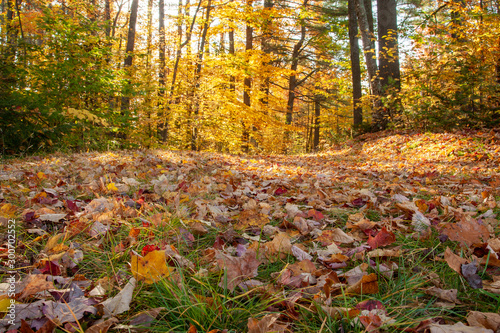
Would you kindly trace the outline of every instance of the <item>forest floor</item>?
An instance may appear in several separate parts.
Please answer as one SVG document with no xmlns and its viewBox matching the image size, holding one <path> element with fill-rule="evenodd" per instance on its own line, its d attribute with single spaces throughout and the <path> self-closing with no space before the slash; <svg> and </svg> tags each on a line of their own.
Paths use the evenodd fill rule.
<svg viewBox="0 0 500 333">
<path fill-rule="evenodd" d="M 489 130 L 451 133 L 371 134 L 330 150 L 315 154 L 292 156 L 239 156 L 200 152 L 166 151 L 125 151 L 46 156 L 4 161 L 0 166 L 0 274 L 0 311 L 6 314 L 0 321 L 0 331 L 23 332 L 214 332 L 500 332 L 500 131 Z"/>
</svg>

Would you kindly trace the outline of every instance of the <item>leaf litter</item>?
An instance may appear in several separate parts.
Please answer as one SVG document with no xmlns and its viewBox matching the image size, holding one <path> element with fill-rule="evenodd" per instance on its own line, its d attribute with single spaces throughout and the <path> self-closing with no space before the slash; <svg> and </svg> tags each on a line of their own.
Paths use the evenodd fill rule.
<svg viewBox="0 0 500 333">
<path fill-rule="evenodd" d="M 122 329 L 135 330 L 143 324 L 151 331 L 169 308 L 147 304 L 141 291 L 166 280 L 180 287 L 188 279 L 200 282 L 203 277 L 215 277 L 211 289 L 222 293 L 278 300 L 264 311 L 247 316 L 242 332 L 286 332 L 305 331 L 299 324 L 311 315 L 318 318 L 323 330 L 327 319 L 347 320 L 350 331 L 475 332 L 499 332 L 500 320 L 494 310 L 482 311 L 467 294 L 477 289 L 493 303 L 500 300 L 500 230 L 498 217 L 500 192 L 500 155 L 499 134 L 493 130 L 462 133 L 365 135 L 355 142 L 314 155 L 292 156 L 239 156 L 202 152 L 160 151 L 128 151 L 35 157 L 10 161 L 1 167 L 0 222 L 5 229 L 11 219 L 16 219 L 15 292 L 10 298 L 15 300 L 16 322 L 12 324 L 6 316 L 0 320 L 0 331 L 52 332 L 57 328 L 67 331 L 103 332 Z M 442 268 L 428 273 L 417 265 L 412 266 L 414 277 L 427 277 L 415 290 L 407 290 L 406 307 L 416 310 L 428 307 L 454 308 L 461 317 L 444 312 L 412 321 L 390 303 L 396 292 L 386 287 L 405 274 L 406 266 L 415 261 L 416 252 L 419 262 Z M 8 304 L 8 238 L 3 235 L 0 253 L 4 281 L 0 286 L 0 311 L 6 314 Z M 225 332 L 232 327 L 218 327 L 186 318 L 185 332 Z M 193 299 L 220 310 L 216 297 L 198 294 Z M 408 247 L 411 242 L 416 243 L 425 248 Z"/>
</svg>

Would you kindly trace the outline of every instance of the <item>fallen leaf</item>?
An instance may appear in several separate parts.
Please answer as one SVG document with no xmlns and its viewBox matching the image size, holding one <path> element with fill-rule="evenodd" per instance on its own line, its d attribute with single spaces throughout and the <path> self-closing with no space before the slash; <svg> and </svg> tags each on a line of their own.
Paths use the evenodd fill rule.
<svg viewBox="0 0 500 333">
<path fill-rule="evenodd" d="M 255 318 L 249 318 L 247 326 L 248 330 L 248 333 L 264 333 L 275 332 L 273 333 L 288 332 L 287 327 L 278 323 L 277 321 L 280 315 L 278 314 L 266 314 L 263 318 L 259 320 Z"/>
<path fill-rule="evenodd" d="M 258 275 L 257 274 L 258 266 L 262 263 L 257 260 L 255 251 L 249 248 L 242 257 L 233 257 L 216 250 L 216 255 L 215 255 L 219 269 L 224 269 L 227 275 L 227 287 L 232 292 L 236 286 L 246 279 L 250 279 Z M 222 288 L 226 287 L 226 283 L 223 276 L 223 280 L 219 284 Z"/>
<path fill-rule="evenodd" d="M 292 254 L 292 245 L 290 240 L 290 236 L 284 232 L 280 232 L 275 235 L 272 241 L 266 242 L 263 246 L 265 250 L 266 257 L 272 262 L 274 262 L 278 259 L 277 256 L 278 254 L 280 259 L 284 259 L 287 254 Z"/>
<path fill-rule="evenodd" d="M 424 290 L 425 293 L 429 295 L 434 296 L 446 301 L 457 304 L 461 304 L 462 303 L 458 300 L 457 295 L 458 290 L 456 289 L 450 289 L 446 290 L 439 288 L 435 287 L 431 287 L 429 288 Z"/>
<path fill-rule="evenodd" d="M 374 250 L 367 253 L 367 256 L 370 258 L 389 257 L 400 257 L 401 255 L 401 250 L 398 246 L 398 248 L 388 249 L 380 249 L 378 248 Z"/>
<path fill-rule="evenodd" d="M 154 322 L 156 318 L 162 310 L 166 310 L 165 309 L 164 307 L 160 307 L 156 308 L 140 312 L 132 317 L 129 323 L 129 324 L 134 326 L 149 327 Z"/>
<path fill-rule="evenodd" d="M 452 241 L 457 241 L 468 247 L 469 247 L 473 244 L 485 243 L 489 238 L 489 232 L 486 226 L 473 219 L 467 220 L 465 219 L 457 223 L 449 223 L 444 226 L 442 232 L 445 235 Z"/>
<path fill-rule="evenodd" d="M 269 218 L 265 215 L 254 210 L 243 210 L 239 215 L 238 222 L 235 226 L 235 229 L 239 230 L 243 230 L 249 227 L 256 227 L 261 228 L 265 225 L 269 223 Z"/>
<path fill-rule="evenodd" d="M 429 333 L 494 333 L 492 330 L 478 327 L 474 327 L 466 326 L 462 323 L 460 322 L 453 325 L 448 325 L 432 324 L 427 327 Z"/>
<path fill-rule="evenodd" d="M 29 274 L 22 282 L 22 291 L 18 299 L 18 300 L 22 301 L 30 296 L 42 291 L 52 289 L 55 287 L 52 281 L 47 281 L 47 276 L 43 274 Z"/>
<path fill-rule="evenodd" d="M 320 242 L 323 246 L 327 246 L 333 243 L 333 242 L 344 243 L 348 244 L 354 242 L 354 239 L 350 236 L 345 233 L 340 229 L 336 228 L 332 230 L 323 230 L 321 234 L 316 240 Z"/>
<path fill-rule="evenodd" d="M 492 330 L 496 333 L 500 331 L 500 314 L 496 313 L 490 313 L 475 311 L 470 311 L 467 316 L 467 321 L 470 326 L 481 327 Z"/>
<path fill-rule="evenodd" d="M 346 293 L 355 294 L 374 294 L 378 293 L 378 285 L 377 278 L 376 274 L 372 273 L 371 274 L 363 276 L 362 277 L 358 282 L 353 285 L 349 286 L 346 290 Z"/>
<path fill-rule="evenodd" d="M 340 307 L 334 307 L 326 306 L 322 305 L 321 308 L 324 312 L 332 318 L 335 319 L 349 318 L 353 318 L 357 316 L 358 315 L 360 311 L 357 309 L 348 308 Z"/>
<path fill-rule="evenodd" d="M 123 289 L 115 296 L 101 303 L 104 309 L 104 317 L 110 317 L 115 316 L 129 310 L 130 308 L 130 304 L 132 300 L 133 293 L 136 285 L 136 278 L 131 278 L 127 283 Z"/>
<path fill-rule="evenodd" d="M 85 333 L 104 333 L 108 332 L 109 328 L 120 321 L 117 318 L 113 317 L 92 326 L 86 330 L 85 329 Z"/>
<path fill-rule="evenodd" d="M 448 263 L 449 267 L 459 274 L 463 274 L 461 272 L 461 265 L 463 264 L 467 264 L 468 262 L 467 260 L 456 255 L 447 247 L 444 253 L 444 258 L 447 263 Z"/>
<path fill-rule="evenodd" d="M 387 231 L 385 227 L 384 226 L 373 238 L 370 234 L 368 241 L 367 242 L 373 250 L 379 247 L 383 247 L 391 244 L 396 241 L 396 238 L 393 232 Z"/>
<path fill-rule="evenodd" d="M 461 267 L 461 273 L 473 289 L 481 289 L 483 288 L 482 281 L 481 277 L 477 274 L 477 270 L 478 268 L 476 260 L 474 260 L 474 261 L 468 264 L 462 264 Z"/>
<path fill-rule="evenodd" d="M 169 276 L 173 269 L 166 265 L 166 256 L 165 251 L 160 250 L 156 250 L 146 254 L 144 257 L 137 255 L 131 254 L 131 270 L 135 278 L 139 281 L 143 281 L 148 284 L 151 284 Z"/>
</svg>

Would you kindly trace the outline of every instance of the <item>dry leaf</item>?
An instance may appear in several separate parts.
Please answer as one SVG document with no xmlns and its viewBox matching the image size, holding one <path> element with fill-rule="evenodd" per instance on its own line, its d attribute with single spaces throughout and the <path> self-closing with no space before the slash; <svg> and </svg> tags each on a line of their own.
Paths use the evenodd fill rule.
<svg viewBox="0 0 500 333">
<path fill-rule="evenodd" d="M 470 311 L 467 317 L 467 321 L 470 326 L 481 327 L 492 330 L 495 332 L 500 332 L 500 314 L 496 313 L 488 313 L 476 311 Z"/>
<path fill-rule="evenodd" d="M 368 246 L 369 244 L 372 249 L 375 249 L 379 247 L 383 247 L 391 244 L 396 241 L 396 238 L 393 232 L 387 231 L 385 227 L 377 233 L 375 237 L 372 237 L 370 234 L 368 241 L 367 240 Z"/>
<path fill-rule="evenodd" d="M 346 289 L 346 293 L 357 294 L 374 294 L 378 293 L 378 286 L 377 277 L 375 273 L 371 273 L 371 274 L 363 276 L 356 284 L 350 286 Z"/>
<path fill-rule="evenodd" d="M 239 215 L 238 223 L 235 225 L 235 229 L 239 230 L 243 230 L 249 227 L 256 227 L 261 228 L 270 222 L 269 218 L 265 215 L 254 210 L 243 210 Z"/>
<path fill-rule="evenodd" d="M 148 284 L 151 284 L 158 281 L 163 278 L 168 277 L 173 270 L 173 268 L 166 266 L 166 256 L 165 251 L 160 250 L 156 250 L 148 253 L 143 257 L 136 255 L 131 255 L 131 270 L 135 278 L 139 281 L 143 281 Z"/>
<path fill-rule="evenodd" d="M 486 226 L 473 219 L 467 220 L 465 219 L 457 223 L 449 223 L 444 226 L 442 232 L 445 235 L 451 240 L 460 242 L 464 245 L 469 247 L 473 244 L 485 243 L 489 238 L 489 232 Z"/>
<path fill-rule="evenodd" d="M 291 254 L 293 252 L 291 251 L 292 245 L 290 240 L 290 236 L 284 232 L 279 232 L 270 242 L 266 242 L 263 246 L 265 250 L 266 257 L 272 262 L 274 262 L 278 259 L 276 255 L 278 254 L 281 259 L 285 258 L 287 254 Z"/>
<path fill-rule="evenodd" d="M 428 326 L 428 332 L 431 333 L 494 333 L 492 330 L 478 327 L 474 327 L 466 326 L 462 323 L 460 322 L 453 325 L 446 325 L 432 324 Z"/>
<path fill-rule="evenodd" d="M 117 295 L 112 298 L 108 299 L 102 303 L 104 310 L 104 317 L 109 317 L 117 315 L 129 310 L 133 294 L 136 284 L 136 278 L 131 278 L 125 286 Z"/>
<path fill-rule="evenodd" d="M 46 290 L 55 289 L 54 285 L 52 281 L 46 281 L 47 275 L 43 274 L 31 274 L 22 282 L 24 286 L 18 300 L 22 301 L 28 297 L 42 291 Z"/>
<path fill-rule="evenodd" d="M 251 279 L 257 275 L 258 266 L 262 263 L 257 260 L 255 251 L 249 248 L 242 257 L 233 257 L 216 250 L 215 256 L 219 267 L 226 270 L 227 278 L 227 288 L 231 291 L 233 291 L 235 287 L 245 279 Z M 225 282 L 223 279 L 218 285 L 225 288 Z"/>
<path fill-rule="evenodd" d="M 461 303 L 457 298 L 457 294 L 458 290 L 456 289 L 451 289 L 445 290 L 435 287 L 431 287 L 429 288 L 424 290 L 425 293 L 429 295 L 437 297 L 443 300 L 457 304 L 461 304 Z"/>
<path fill-rule="evenodd" d="M 459 274 L 463 274 L 461 272 L 461 265 L 463 264 L 467 264 L 468 262 L 467 260 L 456 255 L 447 247 L 444 253 L 444 258 L 445 260 L 448 264 L 450 268 L 451 268 Z"/>
<path fill-rule="evenodd" d="M 248 333 L 268 333 L 272 332 L 274 333 L 287 332 L 286 326 L 277 323 L 277 319 L 279 318 L 279 314 L 267 314 L 263 318 L 259 320 L 254 318 L 249 318 L 247 326 L 248 328 Z"/>
</svg>

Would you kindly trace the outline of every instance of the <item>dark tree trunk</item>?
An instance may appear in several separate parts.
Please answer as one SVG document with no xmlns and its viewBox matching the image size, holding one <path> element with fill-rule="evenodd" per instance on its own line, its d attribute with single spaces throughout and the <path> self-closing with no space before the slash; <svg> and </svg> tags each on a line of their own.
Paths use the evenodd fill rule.
<svg viewBox="0 0 500 333">
<path fill-rule="evenodd" d="M 135 29 L 137 20 L 138 4 L 138 0 L 133 0 L 131 5 L 129 23 L 128 35 L 127 40 L 126 51 L 126 55 L 124 63 L 124 69 L 127 73 L 133 62 L 133 54 L 135 43 L 135 37 L 136 33 Z M 121 109 L 123 114 L 129 111 L 130 105 L 130 97 L 126 95 L 122 97 L 122 102 Z"/>
<path fill-rule="evenodd" d="M 152 18 L 153 18 L 152 14 L 153 0 L 148 0 L 147 17 L 147 22 L 148 20 L 147 27 L 147 33 L 148 31 L 147 40 L 147 48 L 146 67 L 149 73 L 151 57 L 152 39 Z"/>
<path fill-rule="evenodd" d="M 209 24 L 211 8 L 211 0 L 208 0 L 205 19 L 203 27 L 201 39 L 200 44 L 198 51 L 198 56 L 197 63 L 195 69 L 195 94 L 198 91 L 200 83 L 199 83 L 201 72 L 203 60 L 204 53 L 206 52 L 205 48 Z M 192 130 L 191 145 L 191 150 L 197 150 L 198 130 L 197 124 L 199 112 L 200 105 L 200 101 L 198 99 L 195 103 L 194 111 L 195 123 Z"/>
<path fill-rule="evenodd" d="M 396 92 L 400 90 L 400 70 L 398 45 L 397 10 L 396 0 L 377 0 L 378 12 L 379 53 L 379 74 L 381 82 L 381 93 L 384 97 L 388 95 L 390 88 L 394 88 Z M 387 113 L 388 117 L 394 119 L 398 112 L 398 108 L 397 103 L 391 103 L 386 105 Z"/>
<path fill-rule="evenodd" d="M 371 35 L 369 25 L 368 19 L 363 0 L 355 0 L 355 7 L 360 31 L 362 39 L 366 65 L 369 77 L 371 93 L 373 97 L 373 108 L 372 112 L 373 126 L 374 131 L 386 129 L 387 121 L 380 101 L 381 91 L 380 81 L 378 77 L 378 71 L 375 53 L 375 44 L 373 40 L 370 36 Z"/>
<path fill-rule="evenodd" d="M 105 0 L 105 3 L 104 18 L 106 22 L 105 29 L 105 34 L 107 38 L 110 38 L 111 34 L 111 17 L 110 0 Z"/>
<path fill-rule="evenodd" d="M 252 85 L 252 81 L 251 77 L 247 76 L 244 79 L 243 102 L 248 107 L 252 106 L 251 105 L 250 93 Z M 247 153 L 249 152 L 249 140 L 250 142 L 249 126 L 243 122 L 242 147 L 244 152 Z M 251 25 L 247 23 L 246 28 L 246 35 L 245 50 L 250 52 L 253 48 L 253 29 Z M 253 0 L 247 0 L 247 6 L 251 7 Z M 249 8 L 246 10 L 250 11 Z"/>
<path fill-rule="evenodd" d="M 363 0 L 364 6 L 366 13 L 370 36 L 373 39 L 375 39 L 374 24 L 374 17 L 372 7 L 372 0 Z"/>
<path fill-rule="evenodd" d="M 323 96 L 319 94 L 316 94 L 314 98 L 314 121 L 313 146 L 313 150 L 315 150 L 318 148 L 320 136 L 320 125 L 321 105 L 321 101 Z"/>
<path fill-rule="evenodd" d="M 272 53 L 272 46 L 271 42 L 272 32 L 272 19 L 268 18 L 269 12 L 273 8 L 274 4 L 273 0 L 264 0 L 264 15 L 266 15 L 266 18 L 263 23 L 262 32 L 262 38 L 261 47 L 263 52 L 268 55 Z M 260 102 L 263 105 L 267 106 L 269 97 L 270 89 L 270 80 L 269 73 L 265 75 L 263 84 L 261 88 L 262 93 L 263 97 L 261 97 Z M 263 62 L 262 65 L 264 67 L 271 65 L 267 62 Z M 265 72 L 268 73 L 268 71 Z"/>
<path fill-rule="evenodd" d="M 179 63 L 182 55 L 182 51 L 183 47 L 187 45 L 191 40 L 192 33 L 196 18 L 200 8 L 203 0 L 199 0 L 197 7 L 192 19 L 189 29 L 186 29 L 186 39 L 181 44 L 181 35 L 179 38 L 179 44 L 176 51 L 176 55 L 174 65 L 172 77 L 172 81 L 170 89 L 169 104 L 173 102 L 173 98 L 176 81 L 178 70 Z"/>
<path fill-rule="evenodd" d="M 379 56 L 379 72 L 381 79 L 382 92 L 384 93 L 389 86 L 396 87 L 399 91 L 400 83 L 400 69 L 399 62 L 398 39 L 397 16 L 396 0 L 377 0 L 378 12 Z"/>
<path fill-rule="evenodd" d="M 166 61 L 165 57 L 166 43 L 164 17 L 164 0 L 159 0 L 159 80 L 158 103 L 158 118 L 159 116 L 158 130 L 161 141 L 164 143 L 168 140 L 168 116 L 166 110 L 165 100 L 166 78 Z"/>
<path fill-rule="evenodd" d="M 356 15 L 354 0 L 348 0 L 349 37 L 351 65 L 352 78 L 353 100 L 353 111 L 354 127 L 359 128 L 362 124 L 363 120 L 362 109 L 360 102 L 362 96 L 361 77 L 361 73 L 359 51 L 359 45 L 357 36 L 358 32 L 358 25 Z"/>
<path fill-rule="evenodd" d="M 229 47 L 229 53 L 233 58 L 235 55 L 235 48 L 234 33 L 234 29 L 235 28 L 231 27 L 228 33 Z M 234 75 L 231 75 L 229 79 L 230 81 L 229 90 L 234 93 L 235 91 L 235 79 Z"/>
<path fill-rule="evenodd" d="M 292 73 L 289 79 L 288 96 L 286 118 L 286 124 L 291 124 L 293 119 L 293 112 L 295 97 L 295 89 L 297 86 L 297 77 L 296 73 L 298 66 L 300 53 L 302 52 L 302 47 L 305 40 L 306 34 L 306 29 L 305 22 L 301 21 L 300 23 L 301 27 L 301 31 L 300 38 L 294 46 L 292 51 L 291 60 L 291 66 L 290 68 Z M 302 6 L 305 10 L 306 5 L 307 7 L 308 0 L 304 0 Z"/>
</svg>

